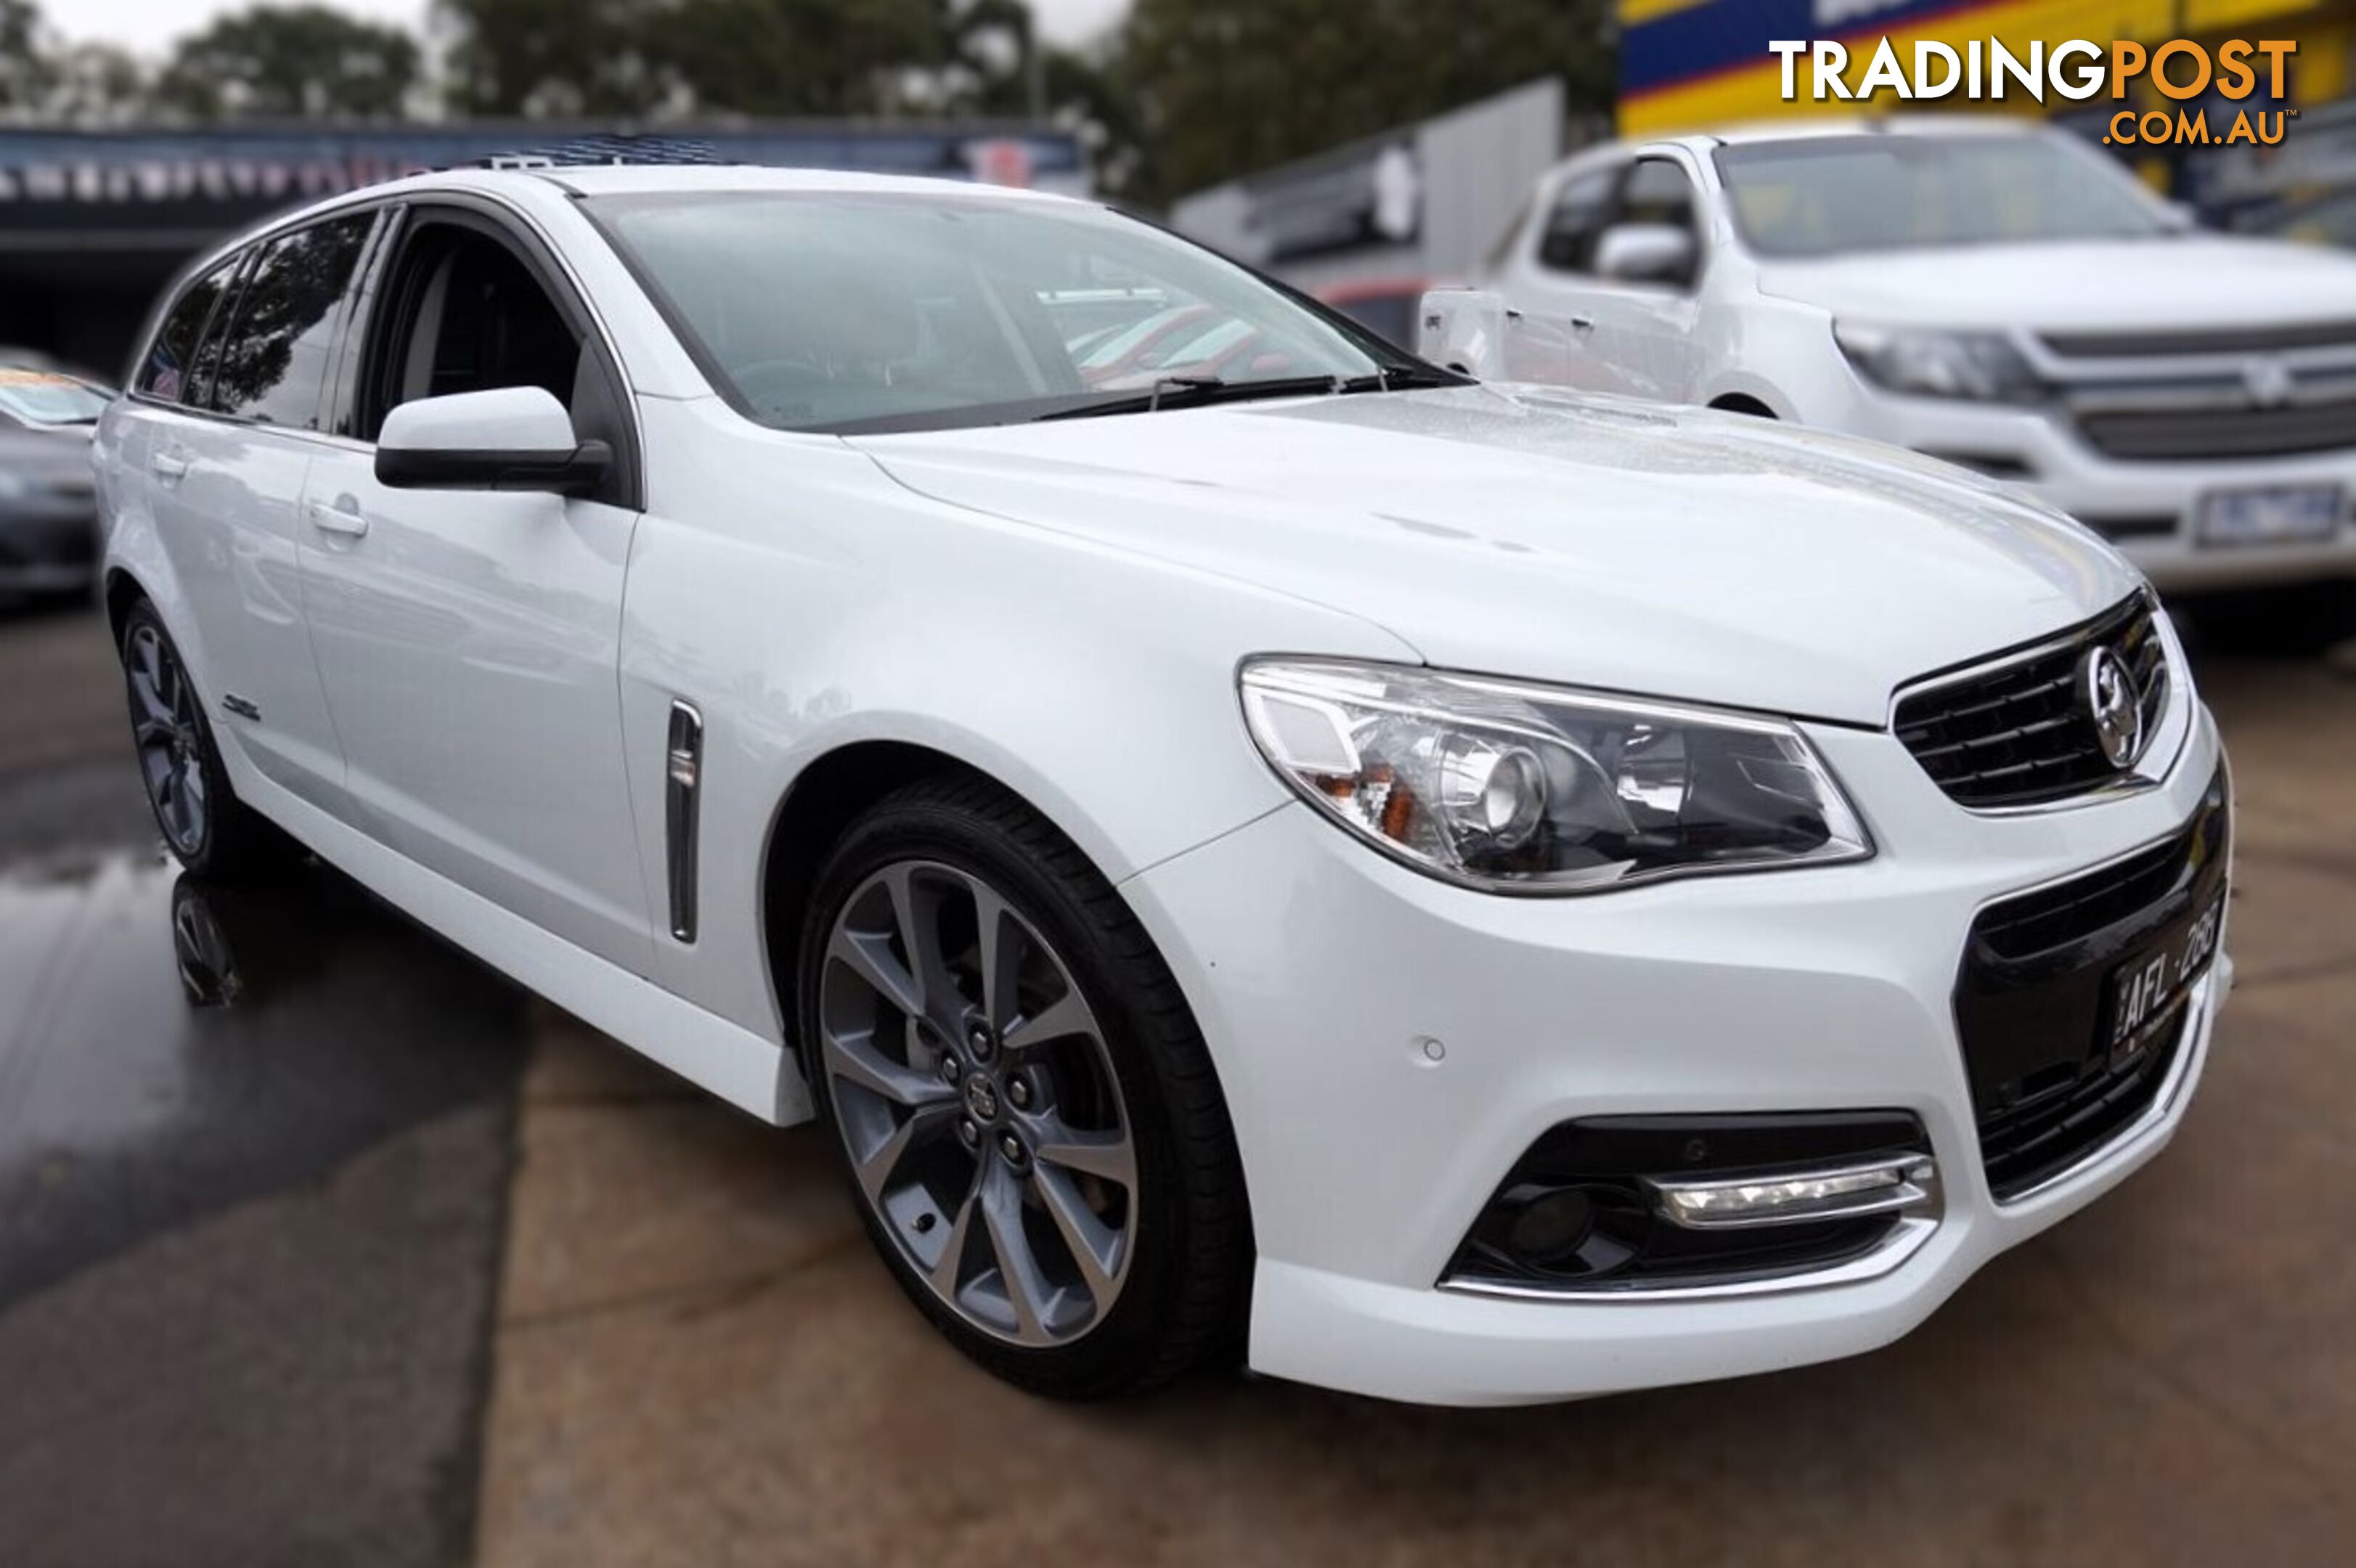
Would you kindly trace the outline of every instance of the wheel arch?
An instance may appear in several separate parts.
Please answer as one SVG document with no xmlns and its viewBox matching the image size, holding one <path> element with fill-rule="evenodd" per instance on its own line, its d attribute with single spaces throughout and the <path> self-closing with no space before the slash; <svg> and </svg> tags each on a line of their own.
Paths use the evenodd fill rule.
<svg viewBox="0 0 2356 1568">
<path fill-rule="evenodd" d="M 120 565 L 108 568 L 103 580 L 102 598 L 112 640 L 119 648 L 123 637 L 125 621 L 132 608 L 143 600 L 152 603 L 152 597 L 133 572 Z"/>
<path fill-rule="evenodd" d="M 974 779 L 1002 792 L 1044 818 L 1074 845 L 1116 889 L 1130 869 L 1119 860 L 1099 825 L 1081 818 L 1076 804 L 1023 785 L 1020 766 L 1007 766 L 933 742 L 880 734 L 843 740 L 816 755 L 795 773 L 770 812 L 758 879 L 760 947 L 793 1066 L 807 1068 L 798 1020 L 795 970 L 813 884 L 830 848 L 860 815 L 897 790 L 947 775 Z"/>
<path fill-rule="evenodd" d="M 863 811 L 896 790 L 925 780 L 954 773 L 990 777 L 962 759 L 928 746 L 905 741 L 873 739 L 847 742 L 815 758 L 796 774 L 772 810 L 763 849 L 759 880 L 761 947 L 792 1065 L 809 1078 L 809 1065 L 798 1023 L 796 969 L 810 891 L 829 848 Z"/>
<path fill-rule="evenodd" d="M 1750 393 L 1738 391 L 1723 393 L 1712 399 L 1708 406 L 1714 410 L 1774 420 L 1781 417 L 1774 409 L 1762 399 Z"/>
</svg>

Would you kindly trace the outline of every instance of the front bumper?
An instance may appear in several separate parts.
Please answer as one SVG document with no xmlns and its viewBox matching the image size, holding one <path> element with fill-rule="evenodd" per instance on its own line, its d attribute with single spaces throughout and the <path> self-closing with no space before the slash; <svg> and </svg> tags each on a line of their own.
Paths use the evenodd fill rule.
<svg viewBox="0 0 2356 1568">
<path fill-rule="evenodd" d="M 2356 449 L 2278 456 L 2185 461 L 2128 461 L 2110 457 L 2089 445 L 2066 417 L 2047 411 L 1888 394 L 1860 385 L 1845 373 L 1829 409 L 1804 416 L 1815 423 L 1981 468 L 2104 534 L 2163 591 L 2177 592 L 2262 585 L 2356 574 Z M 2196 517 L 2206 497 L 2220 493 L 2317 485 L 2340 485 L 2345 499 L 2337 537 L 2315 542 L 2206 548 L 2195 540 Z M 2019 477 L 2009 476 L 2002 464 L 2019 464 Z"/>
<path fill-rule="evenodd" d="M 1813 725 L 1810 734 L 1868 816 L 1880 855 L 1861 865 L 1680 881 L 1586 899 L 1516 900 L 1447 887 L 1376 856 L 1298 805 L 1283 807 L 1124 884 L 1190 997 L 1218 1062 L 1249 1181 L 1259 1257 L 1250 1333 L 1250 1363 L 1263 1372 L 1380 1396 L 1448 1404 L 1535 1402 L 1772 1370 L 1871 1349 L 1912 1328 L 1986 1260 L 2095 1198 L 2158 1150 L 2173 1132 L 2198 1081 L 2230 971 L 2222 961 L 2199 987 L 2175 1063 L 2149 1115 L 2062 1178 L 2008 1205 L 1989 1196 L 1954 1010 L 1958 958 L 1976 912 L 1987 903 L 2169 837 L 2194 815 L 2220 763 L 2216 730 L 2203 710 L 2160 784 L 2094 805 L 2008 816 L 1974 816 L 1945 798 L 1890 734 Z M 1551 1125 L 1584 1116 L 1870 1109 L 1912 1111 L 1928 1133 L 1944 1191 L 1938 1224 L 1876 1269 L 1844 1269 L 1722 1292 L 1523 1300 L 1438 1286 L 1466 1230 L 1517 1157 Z"/>
<path fill-rule="evenodd" d="M 68 592 L 86 590 L 93 583 L 97 569 L 100 531 L 93 500 L 89 495 L 70 493 L 60 496 L 35 495 L 0 504 L 0 593 Z"/>
</svg>

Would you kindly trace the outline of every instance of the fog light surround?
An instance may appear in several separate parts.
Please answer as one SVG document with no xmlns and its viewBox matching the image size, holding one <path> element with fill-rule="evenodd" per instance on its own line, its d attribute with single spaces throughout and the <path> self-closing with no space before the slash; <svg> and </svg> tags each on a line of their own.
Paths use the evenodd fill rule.
<svg viewBox="0 0 2356 1568">
<path fill-rule="evenodd" d="M 1815 1287 L 1878 1276 L 1900 1266 L 1937 1231 L 1944 1206 L 1930 1141 L 1919 1116 L 1908 1110 L 1866 1110 L 1604 1115 L 1558 1123 L 1540 1135 L 1511 1165 L 1435 1281 L 1440 1290 L 1527 1300 L 1694 1298 Z"/>
<path fill-rule="evenodd" d="M 1643 1179 L 1661 1218 L 1687 1230 L 1732 1229 L 1857 1218 L 1933 1205 L 1936 1199 L 1936 1164 L 1926 1155 L 1911 1154 L 1825 1169 L 1700 1180 Z"/>
</svg>

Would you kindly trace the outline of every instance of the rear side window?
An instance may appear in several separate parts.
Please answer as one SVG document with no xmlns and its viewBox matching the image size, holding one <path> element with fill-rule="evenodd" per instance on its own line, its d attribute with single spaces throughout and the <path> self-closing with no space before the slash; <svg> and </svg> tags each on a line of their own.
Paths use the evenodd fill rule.
<svg viewBox="0 0 2356 1568">
<path fill-rule="evenodd" d="M 1540 241 L 1539 261 L 1548 269 L 1582 273 L 1590 271 L 1595 240 L 1609 219 L 1613 193 L 1626 165 L 1613 164 L 1567 181 L 1558 193 Z"/>
<path fill-rule="evenodd" d="M 1639 163 L 1622 190 L 1616 222 L 1664 225 L 1690 229 L 1695 222 L 1692 182 L 1677 165 L 1664 160 L 1649 159 Z"/>
<path fill-rule="evenodd" d="M 194 360 L 206 324 L 235 271 L 234 257 L 202 275 L 182 293 L 157 332 L 138 371 L 134 389 L 168 402 L 185 400 Z"/>
<path fill-rule="evenodd" d="M 316 224 L 272 240 L 262 250 L 241 292 L 235 318 L 210 368 L 209 406 L 229 415 L 294 429 L 318 429 L 321 400 L 334 346 L 337 308 L 350 286 L 375 216 L 362 214 Z"/>
</svg>

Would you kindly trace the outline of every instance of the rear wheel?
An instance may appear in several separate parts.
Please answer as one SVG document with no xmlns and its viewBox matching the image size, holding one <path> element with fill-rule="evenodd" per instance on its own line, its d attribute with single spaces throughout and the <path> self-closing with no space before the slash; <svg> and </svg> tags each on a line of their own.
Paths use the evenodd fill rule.
<svg viewBox="0 0 2356 1568">
<path fill-rule="evenodd" d="M 260 865 L 273 844 L 269 828 L 235 798 L 198 697 L 177 650 L 151 605 L 142 602 L 125 614 L 121 647 L 134 746 L 143 782 L 166 845 L 188 870 L 205 875 L 230 877 Z"/>
<path fill-rule="evenodd" d="M 2190 599 L 2184 607 L 2204 643 L 2220 652 L 2291 658 L 2315 657 L 2356 636 L 2356 579 L 2335 579 L 2266 589 L 2238 591 Z"/>
<path fill-rule="evenodd" d="M 803 1035 L 819 1099 L 835 1131 L 865 1225 L 905 1291 L 947 1337 L 991 1371 L 1032 1391 L 1066 1398 L 1106 1397 L 1151 1386 L 1231 1346 L 1241 1322 L 1250 1252 L 1239 1161 L 1207 1053 L 1169 974 L 1120 899 L 1070 843 L 1022 803 L 977 780 L 913 785 L 876 807 L 849 828 L 820 873 L 798 966 Z"/>
</svg>

